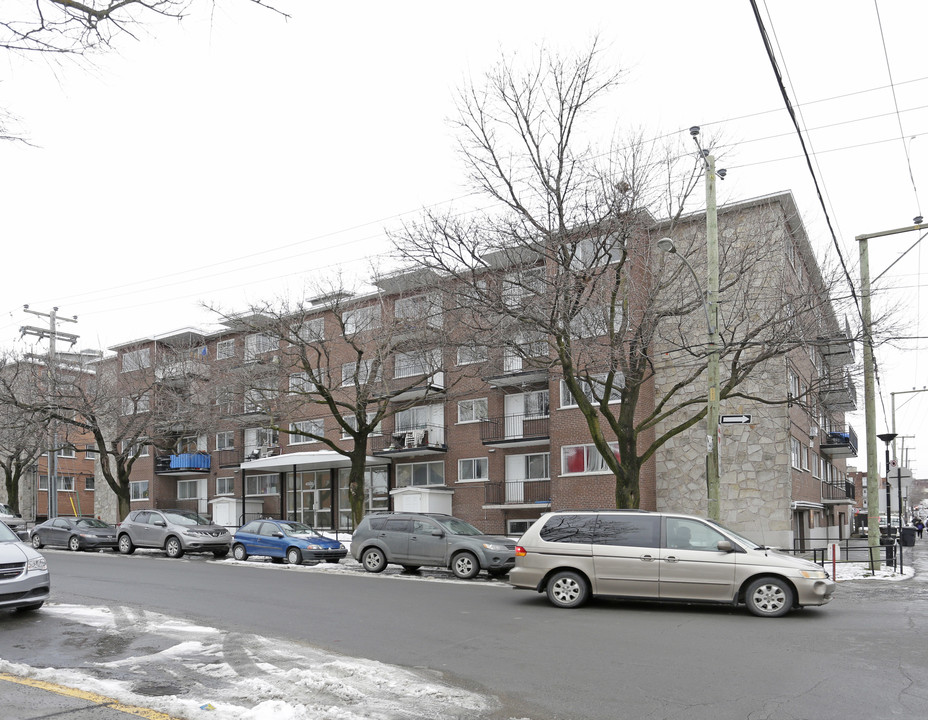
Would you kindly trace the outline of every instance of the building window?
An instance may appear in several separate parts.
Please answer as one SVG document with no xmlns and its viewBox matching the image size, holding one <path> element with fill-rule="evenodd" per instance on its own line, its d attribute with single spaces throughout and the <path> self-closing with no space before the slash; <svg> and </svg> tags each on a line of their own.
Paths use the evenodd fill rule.
<svg viewBox="0 0 928 720">
<path fill-rule="evenodd" d="M 123 446 L 124 452 L 127 456 L 142 457 L 148 457 L 149 453 L 148 444 L 142 440 L 138 440 L 134 442 L 123 441 Z"/>
<path fill-rule="evenodd" d="M 234 449 L 234 439 L 235 435 L 234 431 L 224 431 L 216 433 L 216 450 L 227 450 Z"/>
<path fill-rule="evenodd" d="M 435 372 L 439 369 L 440 353 L 434 350 L 433 351 L 414 353 L 408 353 L 398 352 L 395 357 L 395 362 L 394 377 L 397 378 L 427 375 Z"/>
<path fill-rule="evenodd" d="M 592 444 L 565 446 L 561 447 L 561 474 L 599 474 L 611 472 L 596 446 Z M 617 443 L 610 443 L 609 446 L 613 451 L 617 461 L 619 460 L 619 452 Z"/>
<path fill-rule="evenodd" d="M 150 408 L 150 396 L 147 392 L 137 397 L 126 397 L 122 398 L 121 403 L 122 415 L 126 416 L 149 412 Z"/>
<path fill-rule="evenodd" d="M 254 459 L 262 456 L 262 451 L 269 447 L 277 447 L 279 444 L 279 435 L 278 431 L 265 428 L 249 428 L 244 431 L 244 452 L 246 456 Z"/>
<path fill-rule="evenodd" d="M 92 476 L 86 476 L 84 482 L 85 490 L 89 492 L 95 492 L 95 478 Z"/>
<path fill-rule="evenodd" d="M 58 478 L 57 487 L 58 491 L 69 492 L 74 492 L 75 488 L 75 478 L 72 476 L 62 476 Z"/>
<path fill-rule="evenodd" d="M 255 333 L 245 337 L 245 343 L 244 360 L 247 362 L 252 362 L 256 360 L 258 355 L 267 353 L 276 350 L 278 346 L 277 339 L 267 334 L 259 333 Z"/>
<path fill-rule="evenodd" d="M 532 298 L 543 295 L 545 291 L 545 272 L 543 267 L 537 267 L 524 270 L 520 272 L 507 274 L 503 282 L 503 302 L 506 308 L 512 310 L 521 308 L 530 302 Z"/>
<path fill-rule="evenodd" d="M 147 500 L 149 496 L 149 481 L 137 481 L 135 482 L 130 482 L 130 500 L 133 501 Z"/>
<path fill-rule="evenodd" d="M 177 499 L 179 500 L 198 499 L 198 488 L 199 480 L 178 480 L 177 485 Z"/>
<path fill-rule="evenodd" d="M 488 479 L 488 458 L 484 457 L 482 458 L 472 458 L 459 460 L 458 465 L 458 482 L 485 481 Z"/>
<path fill-rule="evenodd" d="M 347 415 L 342 417 L 346 424 L 354 430 L 358 429 L 355 415 Z M 372 430 L 369 434 L 371 436 L 378 436 L 382 434 L 382 422 L 379 422 Z M 376 413 L 374 412 L 366 413 L 366 418 L 368 425 L 372 421 Z M 343 439 L 349 439 L 351 436 L 343 427 L 341 437 Z"/>
<path fill-rule="evenodd" d="M 56 455 L 60 458 L 75 458 L 76 456 L 75 448 L 72 446 L 66 446 L 59 448 Z"/>
<path fill-rule="evenodd" d="M 43 491 L 48 491 L 48 475 L 40 475 L 38 479 L 38 490 Z"/>
<path fill-rule="evenodd" d="M 418 323 L 425 322 L 432 327 L 442 327 L 442 315 L 440 305 L 426 294 L 421 294 L 397 299 L 394 306 L 394 317 L 400 324 L 407 323 Z"/>
<path fill-rule="evenodd" d="M 86 460 L 97 460 L 97 453 L 94 445 L 85 445 L 84 450 L 84 456 Z"/>
<path fill-rule="evenodd" d="M 216 495 L 231 495 L 234 491 L 234 477 L 220 477 L 216 479 Z"/>
<path fill-rule="evenodd" d="M 506 456 L 506 481 L 521 480 L 546 480 L 550 478 L 550 471 L 549 467 L 550 459 L 549 453 Z"/>
<path fill-rule="evenodd" d="M 278 483 L 279 478 L 277 474 L 265 474 L 246 477 L 246 496 L 275 495 L 279 494 Z"/>
<path fill-rule="evenodd" d="M 809 451 L 810 459 L 810 464 L 813 477 L 817 479 L 821 479 L 821 467 L 822 463 L 821 458 L 815 451 Z"/>
<path fill-rule="evenodd" d="M 591 375 L 589 379 L 578 379 L 582 393 L 592 405 L 599 405 L 601 400 L 605 395 L 605 386 L 607 373 Z M 624 376 L 620 373 L 615 373 L 609 397 L 608 403 L 612 404 L 621 402 L 621 390 L 624 386 Z M 578 407 L 577 400 L 569 390 L 563 378 L 560 382 L 560 408 Z"/>
<path fill-rule="evenodd" d="M 342 314 L 345 335 L 350 335 L 381 327 L 381 309 L 380 305 L 372 305 L 366 307 L 356 308 Z"/>
<path fill-rule="evenodd" d="M 150 352 L 150 348 L 143 348 L 138 350 L 124 353 L 122 356 L 122 361 L 121 372 L 131 372 L 137 370 L 151 367 Z"/>
<path fill-rule="evenodd" d="M 487 361 L 489 357 L 488 353 L 488 349 L 486 345 L 466 345 L 458 348 L 457 353 L 457 365 L 464 365 Z"/>
<path fill-rule="evenodd" d="M 437 462 L 409 463 L 396 465 L 396 487 L 439 485 L 444 485 L 444 464 L 441 460 Z"/>
<path fill-rule="evenodd" d="M 216 359 L 220 360 L 232 358 L 235 356 L 235 340 L 233 339 L 218 341 L 216 345 Z"/>
<path fill-rule="evenodd" d="M 475 398 L 477 399 L 464 400 L 458 402 L 458 423 L 464 423 L 477 422 L 487 419 L 488 415 L 488 403 L 487 398 Z"/>
<path fill-rule="evenodd" d="M 304 320 L 293 332 L 299 343 L 305 345 L 324 340 L 324 317 L 316 317 L 310 319 Z"/>
<path fill-rule="evenodd" d="M 291 434 L 289 440 L 290 445 L 313 443 L 320 442 L 317 438 L 307 437 L 307 434 L 318 436 L 324 436 L 324 421 L 322 418 L 292 423 L 290 427 Z"/>
<path fill-rule="evenodd" d="M 802 446 L 799 440 L 794 437 L 790 437 L 791 455 L 791 464 L 794 469 L 802 470 Z"/>
<path fill-rule="evenodd" d="M 379 380 L 380 370 L 378 366 L 378 377 L 371 379 L 371 373 L 373 365 L 373 360 L 364 360 L 359 363 L 355 362 L 344 363 L 342 366 L 342 387 L 353 386 L 356 381 L 359 386 L 367 384 L 371 380 Z M 354 378 L 357 374 L 357 380 Z"/>
<path fill-rule="evenodd" d="M 549 390 L 541 390 L 522 394 L 524 401 L 524 415 L 527 419 L 548 417 L 550 413 L 549 398 Z"/>
</svg>

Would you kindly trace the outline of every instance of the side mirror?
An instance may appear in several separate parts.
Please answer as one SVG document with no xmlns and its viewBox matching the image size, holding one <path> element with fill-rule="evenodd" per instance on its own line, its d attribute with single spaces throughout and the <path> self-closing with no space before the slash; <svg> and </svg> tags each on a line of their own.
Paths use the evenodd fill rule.
<svg viewBox="0 0 928 720">
<path fill-rule="evenodd" d="M 431 534 L 435 537 L 440 537 L 438 538 L 444 537 L 445 533 L 443 531 L 439 530 L 433 530 Z"/>
<path fill-rule="evenodd" d="M 718 542 L 717 547 L 718 551 L 728 553 L 733 552 L 734 548 L 733 544 L 727 540 L 723 540 Z"/>
<path fill-rule="evenodd" d="M 160 527 L 166 527 L 166 522 L 160 519 L 153 522 L 154 525 Z"/>
<path fill-rule="evenodd" d="M 273 533 L 273 537 L 279 538 L 283 538 L 284 536 L 284 534 L 282 532 L 278 531 L 278 532 Z"/>
</svg>

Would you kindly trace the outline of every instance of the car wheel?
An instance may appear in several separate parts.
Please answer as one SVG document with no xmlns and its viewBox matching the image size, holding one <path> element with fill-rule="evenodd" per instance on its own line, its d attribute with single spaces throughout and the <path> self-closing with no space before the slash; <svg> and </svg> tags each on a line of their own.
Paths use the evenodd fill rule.
<svg viewBox="0 0 928 720">
<path fill-rule="evenodd" d="M 365 570 L 372 573 L 379 573 L 386 569 L 387 562 L 384 554 L 379 548 L 373 547 L 364 551 L 361 557 L 361 563 Z"/>
<path fill-rule="evenodd" d="M 418 571 L 420 567 L 419 565 L 403 565 L 403 570 L 408 573 L 414 573 Z"/>
<path fill-rule="evenodd" d="M 225 549 L 221 550 L 217 550 L 213 551 L 214 558 L 218 559 L 225 558 L 229 553 L 229 549 Z"/>
<path fill-rule="evenodd" d="M 164 549 L 168 557 L 176 559 L 182 557 L 184 554 L 183 546 L 177 537 L 171 536 L 166 540 Z"/>
<path fill-rule="evenodd" d="M 564 608 L 573 608 L 581 606 L 588 600 L 590 592 L 586 581 L 580 574 L 573 571 L 560 571 L 551 577 L 547 584 L 546 593 L 550 602 L 557 607 Z"/>
<path fill-rule="evenodd" d="M 128 555 L 134 553 L 135 547 L 131 539 L 127 534 L 119 535 L 118 544 L 118 549 L 120 553 Z"/>
<path fill-rule="evenodd" d="M 69 550 L 76 552 L 81 549 L 80 542 L 79 538 L 77 536 L 73 536 L 69 538 L 68 545 Z"/>
<path fill-rule="evenodd" d="M 764 577 L 756 580 L 749 585 L 745 593 L 745 602 L 750 612 L 759 617 L 779 617 L 786 614 L 791 609 L 793 602 L 793 590 L 786 582 L 778 578 L 770 577 Z"/>
<path fill-rule="evenodd" d="M 454 556 L 451 565 L 451 569 L 454 575 L 461 579 L 470 579 L 476 576 L 480 570 L 480 566 L 476 556 L 469 552 L 461 552 Z"/>
<path fill-rule="evenodd" d="M 287 551 L 287 559 L 288 563 L 294 565 L 298 565 L 302 564 L 302 554 L 298 548 L 289 548 Z"/>
<path fill-rule="evenodd" d="M 232 550 L 234 559 L 241 561 L 245 561 L 250 556 L 243 544 L 236 544 Z"/>
<path fill-rule="evenodd" d="M 38 533 L 34 533 L 32 536 L 31 541 L 32 546 L 36 549 L 43 547 L 43 543 Z"/>
<path fill-rule="evenodd" d="M 20 607 L 18 610 L 20 612 L 29 612 L 37 610 L 43 606 L 44 602 L 45 601 L 41 601 L 36 603 Z"/>
</svg>

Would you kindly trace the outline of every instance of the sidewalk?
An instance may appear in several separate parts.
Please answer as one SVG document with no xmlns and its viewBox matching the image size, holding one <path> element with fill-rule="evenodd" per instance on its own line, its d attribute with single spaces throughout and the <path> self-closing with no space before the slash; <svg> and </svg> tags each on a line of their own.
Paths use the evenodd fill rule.
<svg viewBox="0 0 928 720">
<path fill-rule="evenodd" d="M 157 711 L 123 704 L 111 698 L 71 688 L 4 673 L 0 673 L 0 693 L 3 709 L 2 714 L 3 720 L 40 720 L 53 717 L 57 720 L 129 720 L 140 717 L 149 720 L 177 720 L 173 717 Z"/>
</svg>

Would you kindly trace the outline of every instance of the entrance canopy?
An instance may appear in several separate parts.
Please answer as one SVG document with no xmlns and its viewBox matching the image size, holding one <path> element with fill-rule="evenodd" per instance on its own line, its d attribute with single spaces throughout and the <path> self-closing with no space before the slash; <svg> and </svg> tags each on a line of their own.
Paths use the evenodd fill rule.
<svg viewBox="0 0 928 720">
<path fill-rule="evenodd" d="M 319 450 L 321 451 L 288 453 L 275 456 L 262 458 L 241 463 L 240 468 L 244 471 L 291 472 L 295 468 L 297 472 L 330 468 L 339 468 L 350 467 L 351 462 L 348 457 L 330 450 Z M 379 457 L 367 456 L 365 460 L 367 465 L 381 465 L 390 463 L 390 459 Z"/>
</svg>

